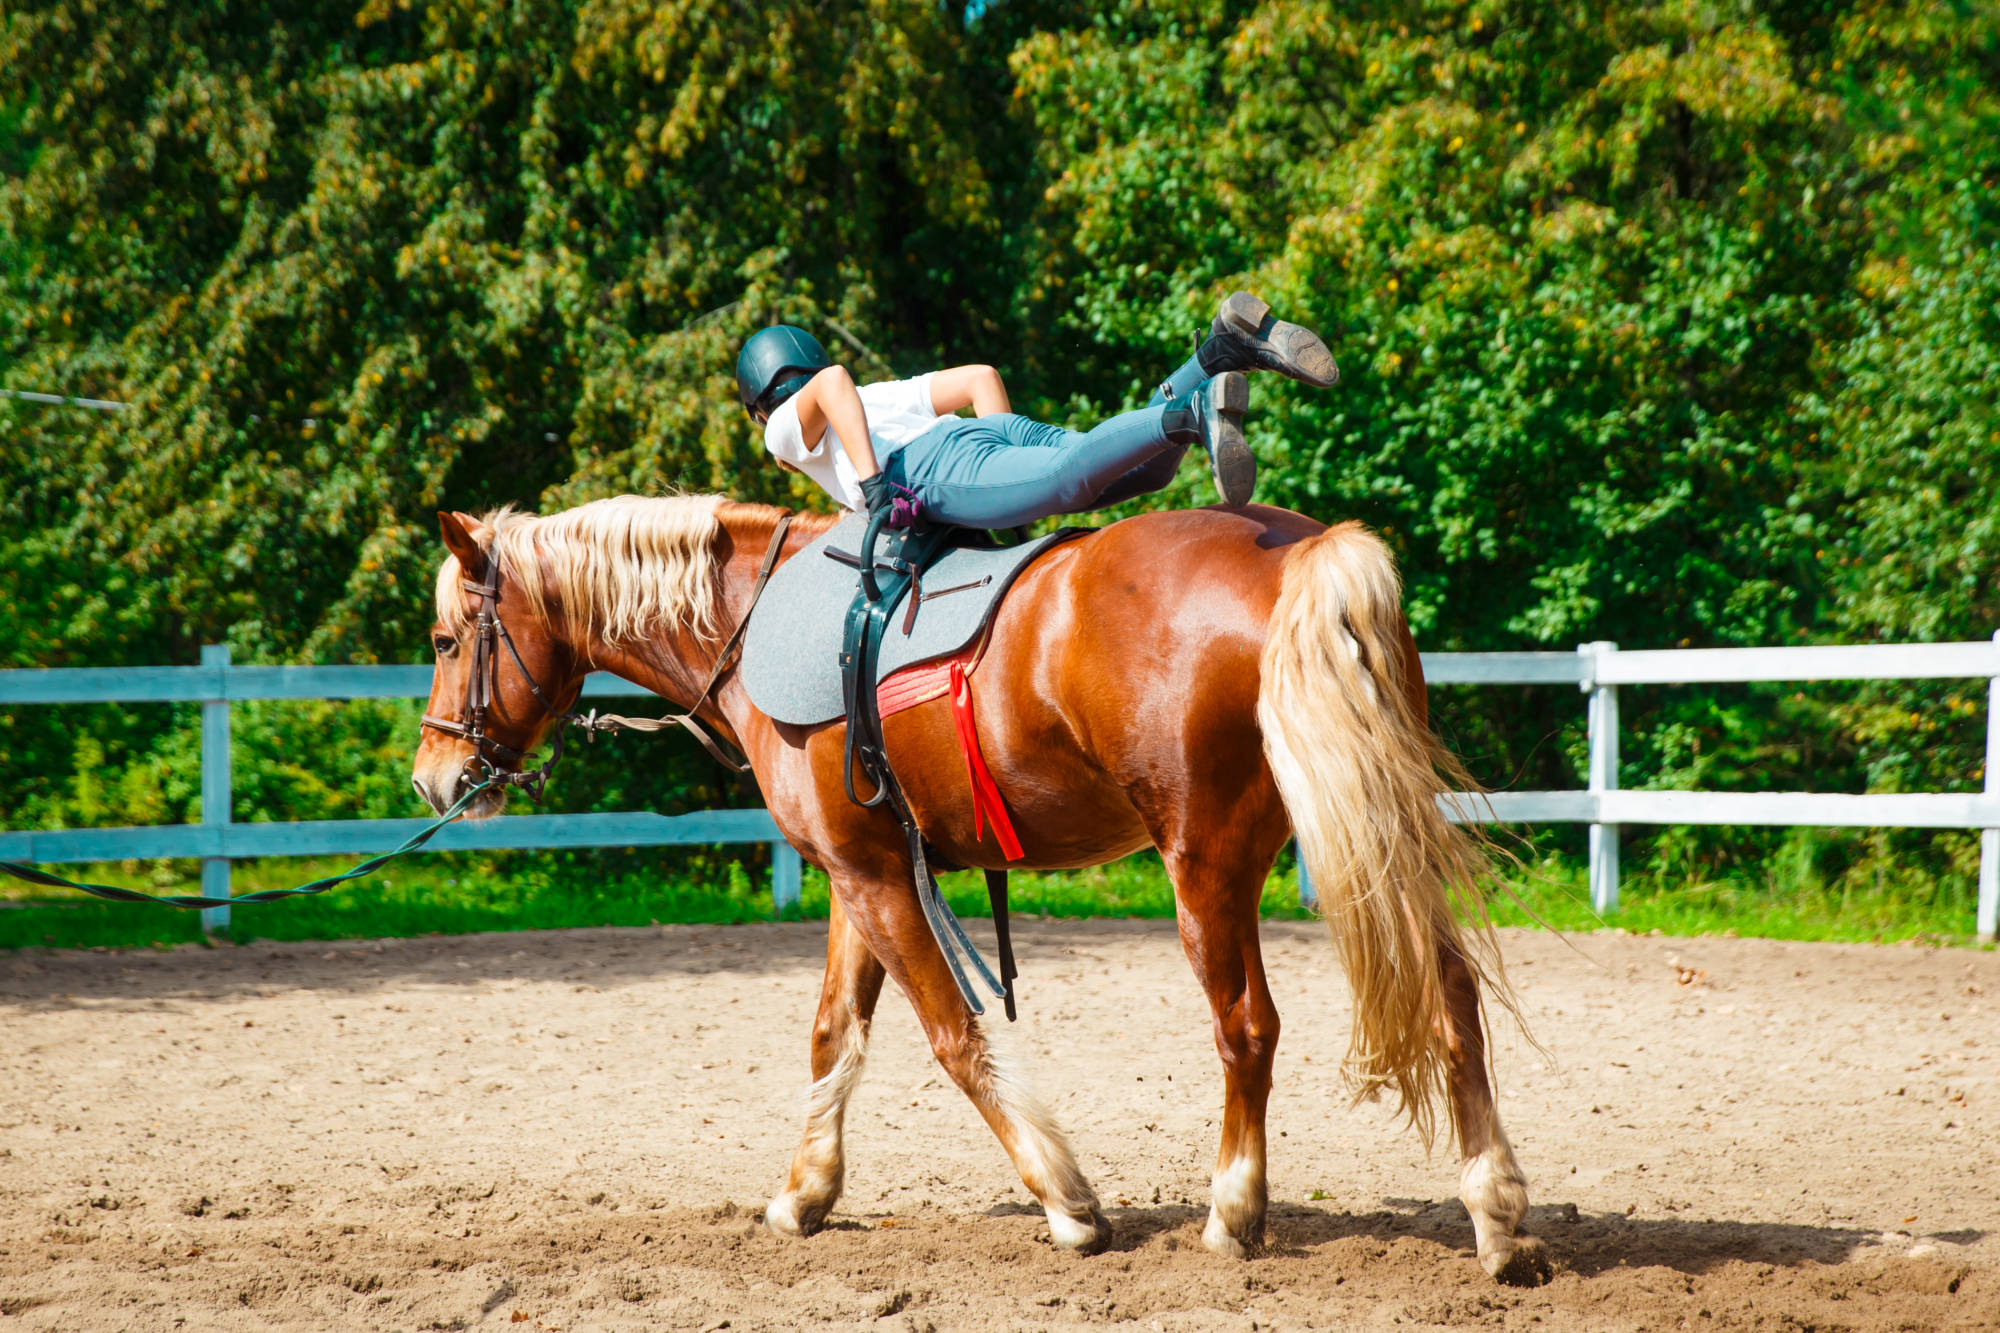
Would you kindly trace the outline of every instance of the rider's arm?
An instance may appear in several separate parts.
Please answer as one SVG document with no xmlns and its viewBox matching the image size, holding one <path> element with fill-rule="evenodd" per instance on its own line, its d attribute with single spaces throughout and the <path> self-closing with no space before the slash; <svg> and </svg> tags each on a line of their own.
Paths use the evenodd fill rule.
<svg viewBox="0 0 2000 1333">
<path fill-rule="evenodd" d="M 990 365 L 963 365 L 935 372 L 931 378 L 930 391 L 933 409 L 940 415 L 948 415 L 970 406 L 976 417 L 1011 412 L 1008 396 L 999 372 Z"/>
<path fill-rule="evenodd" d="M 820 371 L 794 398 L 803 440 L 816 442 L 829 425 L 854 466 L 857 479 L 865 480 L 879 471 L 869 434 L 864 407 L 851 377 L 845 367 L 834 365 Z"/>
</svg>

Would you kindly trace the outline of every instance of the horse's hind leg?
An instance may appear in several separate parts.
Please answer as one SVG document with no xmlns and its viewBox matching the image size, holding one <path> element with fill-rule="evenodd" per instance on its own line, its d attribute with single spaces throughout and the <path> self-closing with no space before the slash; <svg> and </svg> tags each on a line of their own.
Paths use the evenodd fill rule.
<svg viewBox="0 0 2000 1333">
<path fill-rule="evenodd" d="M 1215 1042 L 1225 1071 L 1225 1102 L 1222 1128 L 1211 1188 L 1211 1212 L 1201 1237 L 1209 1250 L 1240 1258 L 1262 1242 L 1268 1201 L 1266 1173 L 1266 1112 L 1280 1021 L 1266 982 L 1259 941 L 1257 907 L 1272 855 L 1238 848 L 1173 849 L 1164 854 L 1180 905 L 1179 920 L 1183 948 L 1212 1006 Z"/>
<path fill-rule="evenodd" d="M 1478 1259 L 1489 1274 L 1510 1285 L 1537 1285 L 1548 1280 L 1551 1266 L 1541 1240 L 1517 1231 L 1528 1207 L 1527 1184 L 1502 1126 L 1488 1078 L 1480 1000 L 1476 979 L 1462 956 L 1448 946 L 1440 959 L 1451 1024 L 1449 1089 L 1461 1144 L 1461 1197 L 1473 1223 Z"/>
<path fill-rule="evenodd" d="M 835 897 L 846 895 L 851 919 L 910 1000 L 940 1065 L 973 1104 L 1009 1154 L 1025 1186 L 1044 1207 L 1053 1241 L 1060 1247 L 1093 1254 L 1110 1242 L 1111 1228 L 1061 1129 L 1010 1063 L 990 1046 L 979 1020 L 960 994 L 909 884 L 906 864 L 899 884 L 835 882 Z"/>
<path fill-rule="evenodd" d="M 830 912 L 828 954 L 821 997 L 812 1035 L 811 1057 L 814 1080 L 808 1094 L 805 1132 L 793 1160 L 783 1192 L 767 1205 L 766 1222 L 776 1232 L 794 1236 L 810 1234 L 821 1226 L 844 1186 L 844 1112 L 862 1071 L 872 1018 L 884 979 L 884 969 L 847 918 L 836 897 Z"/>
</svg>

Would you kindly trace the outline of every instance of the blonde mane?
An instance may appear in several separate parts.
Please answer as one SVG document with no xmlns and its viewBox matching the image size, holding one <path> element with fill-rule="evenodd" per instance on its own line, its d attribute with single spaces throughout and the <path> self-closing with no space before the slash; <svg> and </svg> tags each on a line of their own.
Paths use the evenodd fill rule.
<svg viewBox="0 0 2000 1333">
<path fill-rule="evenodd" d="M 561 624 L 572 639 L 595 638 L 611 646 L 627 646 L 682 627 L 708 639 L 716 636 L 716 564 L 712 549 L 722 526 L 717 512 L 725 499 L 714 495 L 644 497 L 627 495 L 601 500 L 547 516 L 519 512 L 510 505 L 479 517 L 488 558 L 498 560 L 541 621 Z M 439 571 L 436 593 L 439 620 L 461 637 L 471 630 L 471 608 L 461 587 L 459 561 L 451 556 Z"/>
</svg>

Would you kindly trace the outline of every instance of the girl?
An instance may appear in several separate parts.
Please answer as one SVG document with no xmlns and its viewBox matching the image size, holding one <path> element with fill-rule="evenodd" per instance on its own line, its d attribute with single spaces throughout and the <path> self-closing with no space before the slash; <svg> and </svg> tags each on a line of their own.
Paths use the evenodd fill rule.
<svg viewBox="0 0 2000 1333">
<path fill-rule="evenodd" d="M 1335 383 L 1338 369 L 1323 341 L 1308 329 L 1272 317 L 1266 304 L 1245 291 L 1224 299 L 1206 342 L 1162 383 L 1147 407 L 1116 416 L 1088 432 L 1075 432 L 1013 414 L 1001 376 L 989 365 L 963 365 L 903 380 L 859 387 L 808 332 L 785 324 L 762 329 L 745 342 L 737 366 L 740 399 L 765 432 L 766 447 L 781 461 L 809 475 L 845 507 L 871 513 L 900 502 L 906 519 L 919 512 L 934 521 L 976 528 L 1010 528 L 1052 515 L 1080 513 L 1167 486 L 1190 443 L 1202 444 L 1225 505 L 1248 504 L 1255 485 L 1255 462 L 1242 433 L 1249 369 L 1268 369 L 1321 388 Z"/>
</svg>

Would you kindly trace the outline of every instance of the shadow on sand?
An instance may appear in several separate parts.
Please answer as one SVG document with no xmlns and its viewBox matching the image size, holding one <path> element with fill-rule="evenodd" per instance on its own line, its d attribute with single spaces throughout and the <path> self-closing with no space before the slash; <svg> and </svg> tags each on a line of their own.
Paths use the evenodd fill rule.
<svg viewBox="0 0 2000 1333">
<path fill-rule="evenodd" d="M 1804 1264 L 1839 1264 L 1882 1242 L 1874 1233 L 1857 1229 L 1721 1219 L 1666 1219 L 1584 1212 L 1571 1202 L 1532 1206 L 1524 1230 L 1545 1240 L 1559 1269 L 1587 1278 L 1621 1267 L 1667 1267 L 1688 1275 L 1703 1274 L 1732 1261 L 1792 1268 Z M 1389 1207 L 1361 1214 L 1288 1202 L 1271 1205 L 1262 1255 L 1276 1258 L 1306 1258 L 1314 1248 L 1360 1238 L 1384 1244 L 1407 1238 L 1434 1243 L 1470 1260 L 1475 1250 L 1470 1218 L 1457 1200 L 1429 1201 L 1389 1199 Z M 1112 1251 L 1138 1251 L 1171 1234 L 1183 1245 L 1199 1245 L 1198 1234 L 1208 1215 L 1206 1206 L 1177 1204 L 1107 1208 L 1116 1230 Z M 1985 1232 L 1963 1231 L 1930 1238 L 1966 1245 L 1984 1237 Z M 989 1210 L 987 1216 L 1039 1213 L 1033 1206 L 1012 1204 Z"/>
<path fill-rule="evenodd" d="M 0 1003 L 43 1010 L 122 1002 L 141 1009 L 162 1001 L 231 1001 L 280 989 L 363 993 L 408 983 L 460 987 L 495 981 L 540 980 L 607 988 L 679 974 L 810 975 L 815 990 L 826 947 L 825 922 L 602 928 L 357 941 L 270 942 L 214 947 L 188 945 L 168 950 L 26 950 L 0 955 Z"/>
<path fill-rule="evenodd" d="M 667 977 L 726 974 L 796 978 L 809 1006 L 817 997 L 827 938 L 825 921 L 722 925 L 673 925 L 508 932 L 377 940 L 258 942 L 237 946 L 185 945 L 166 950 L 24 950 L 0 953 L 0 1008 L 51 1009 L 124 1003 L 143 1010 L 165 1001 L 227 1001 L 284 990 L 365 993 L 410 982 L 449 988 L 512 980 L 556 981 L 605 989 Z M 1083 942 L 1135 935 L 1156 937 L 1163 948 L 1179 951 L 1172 921 L 1039 921 L 1017 916 L 1011 929 L 1023 967 Z M 990 924 L 968 925 L 985 948 Z"/>
</svg>

